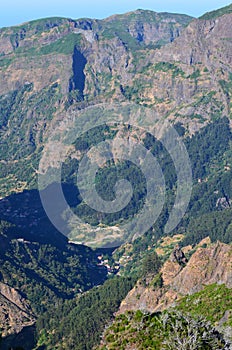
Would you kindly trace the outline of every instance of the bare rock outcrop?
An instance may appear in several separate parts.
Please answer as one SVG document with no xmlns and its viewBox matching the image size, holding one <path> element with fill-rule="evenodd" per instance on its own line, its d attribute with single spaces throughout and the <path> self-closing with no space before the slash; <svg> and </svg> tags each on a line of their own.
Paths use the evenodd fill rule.
<svg viewBox="0 0 232 350">
<path fill-rule="evenodd" d="M 33 325 L 35 322 L 35 317 L 28 301 L 15 289 L 11 287 L 4 283 L 0 282 L 0 327 L 2 330 L 2 336 L 6 336 L 12 334 L 18 333 L 25 327 Z"/>
<path fill-rule="evenodd" d="M 122 302 L 118 313 L 123 313 L 129 310 L 145 310 L 151 312 L 160 311 L 165 309 L 174 304 L 180 297 L 187 295 L 192 294 L 203 289 L 204 285 L 208 285 L 216 283 L 221 284 L 226 284 L 227 287 L 232 288 L 232 246 L 219 242 L 210 244 L 204 249 L 200 243 L 188 262 L 182 250 L 177 246 L 163 266 L 160 272 L 160 278 L 162 278 L 162 287 L 158 287 L 154 286 L 154 276 L 150 276 L 146 278 L 146 283 L 139 281 Z"/>
</svg>

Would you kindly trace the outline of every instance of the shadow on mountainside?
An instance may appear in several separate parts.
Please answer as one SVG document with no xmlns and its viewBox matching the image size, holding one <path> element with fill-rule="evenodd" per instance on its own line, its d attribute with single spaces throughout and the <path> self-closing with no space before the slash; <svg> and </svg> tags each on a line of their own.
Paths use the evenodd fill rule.
<svg viewBox="0 0 232 350">
<path fill-rule="evenodd" d="M 51 243 L 54 245 L 62 245 L 67 242 L 67 238 L 57 230 L 49 220 L 41 202 L 39 191 L 35 189 L 31 190 L 26 190 L 21 193 L 9 195 L 0 201 L 0 220 L 4 220 L 17 226 L 11 231 L 9 238 L 23 238 L 27 240 L 42 243 Z M 56 194 L 58 187 L 58 183 L 53 183 L 47 187 L 44 191 L 46 191 L 46 196 L 50 198 L 50 203 L 54 202 L 57 216 L 59 216 L 60 223 L 68 233 L 69 228 L 68 228 L 66 223 L 63 219 L 61 210 L 59 213 L 59 203 L 56 203 Z M 68 184 L 63 184 L 62 189 L 66 200 L 69 206 L 74 207 L 79 203 L 77 196 L 79 195 L 77 189 L 74 185 Z"/>
</svg>

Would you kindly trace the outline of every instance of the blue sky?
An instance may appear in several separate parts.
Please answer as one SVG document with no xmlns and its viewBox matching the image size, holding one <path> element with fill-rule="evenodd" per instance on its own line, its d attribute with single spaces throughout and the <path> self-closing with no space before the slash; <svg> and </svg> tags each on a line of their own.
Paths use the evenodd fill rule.
<svg viewBox="0 0 232 350">
<path fill-rule="evenodd" d="M 15 25 L 27 21 L 40 18 L 54 16 L 70 17 L 75 19 L 83 17 L 100 18 L 104 18 L 116 13 L 122 13 L 134 10 L 139 8 L 146 9 L 150 9 L 159 12 L 172 12 L 183 13 L 198 17 L 204 13 L 227 5 L 231 3 L 224 0 L 195 0 L 193 1 L 179 0 L 119 0 L 50 0 L 2 0 L 0 16 L 0 27 Z"/>
</svg>

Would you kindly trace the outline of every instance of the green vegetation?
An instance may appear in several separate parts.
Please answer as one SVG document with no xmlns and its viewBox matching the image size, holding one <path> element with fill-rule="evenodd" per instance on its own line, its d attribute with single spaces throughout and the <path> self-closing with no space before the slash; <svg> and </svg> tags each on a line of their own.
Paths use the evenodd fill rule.
<svg viewBox="0 0 232 350">
<path fill-rule="evenodd" d="M 82 203 L 75 208 L 75 212 L 83 219 L 88 222 L 95 225 L 100 223 L 113 225 L 123 219 L 127 219 L 136 214 L 143 206 L 146 194 L 146 185 L 144 176 L 140 170 L 135 165 L 128 161 L 126 161 L 118 164 L 116 164 L 113 162 L 108 164 L 104 168 L 100 169 L 96 177 L 96 188 L 100 196 L 105 200 L 112 201 L 115 197 L 114 187 L 116 183 L 122 179 L 125 179 L 130 182 L 133 188 L 133 194 L 129 204 L 119 212 L 114 213 L 110 214 L 102 213 L 100 216 L 99 213 L 93 209 L 89 208 L 86 204 Z"/>
<path fill-rule="evenodd" d="M 104 335 L 103 344 L 97 348 L 98 350 L 119 349 L 123 350 L 130 347 L 140 350 L 151 349 L 167 349 L 174 350 L 179 349 L 184 350 L 188 349 L 197 350 L 214 350 L 225 349 L 226 342 L 218 331 L 207 321 L 200 317 L 195 319 L 187 314 L 174 311 L 168 312 L 150 314 L 140 311 L 135 312 L 128 312 L 117 317 L 113 324 L 106 330 Z"/>
<path fill-rule="evenodd" d="M 196 244 L 202 239 L 209 235 L 213 242 L 219 240 L 226 243 L 231 243 L 232 227 L 232 209 L 227 209 L 222 211 L 213 211 L 213 212 L 201 215 L 193 216 L 190 218 L 189 223 L 186 229 L 188 233 L 183 242 L 182 241 L 182 245 Z"/>
<path fill-rule="evenodd" d="M 83 349 L 90 350 L 100 342 L 100 337 L 104 329 L 106 324 L 112 320 L 114 312 L 116 312 L 122 300 L 133 286 L 135 281 L 120 277 L 116 277 L 107 281 L 101 286 L 96 287 L 76 299 L 71 300 L 50 309 L 38 319 L 37 326 L 37 332 L 39 335 L 38 346 L 45 345 L 47 350 L 63 349 L 83 350 Z"/>
<path fill-rule="evenodd" d="M 228 118 L 220 118 L 203 128 L 193 136 L 184 139 L 188 152 L 192 166 L 193 178 L 193 187 L 189 207 L 183 219 L 173 234 L 181 233 L 185 234 L 185 238 L 181 245 L 196 244 L 205 237 L 209 235 L 212 241 L 220 240 L 226 243 L 231 242 L 231 234 L 232 220 L 230 202 L 227 198 L 232 199 L 231 175 L 231 171 L 225 171 L 223 165 L 230 157 L 231 152 L 230 150 L 231 134 Z M 157 241 L 165 234 L 163 229 L 173 205 L 173 201 L 175 197 L 175 188 L 176 178 L 174 166 L 171 159 L 160 142 L 156 140 L 150 135 L 146 135 L 143 141 L 147 149 L 150 149 L 158 160 L 164 174 L 167 188 L 167 201 L 159 218 L 150 230 L 144 235 L 136 240 L 128 252 L 123 249 L 119 249 L 115 254 L 115 259 L 119 260 L 122 255 L 129 255 L 130 259 L 122 269 L 121 273 L 125 275 L 140 275 L 141 260 L 148 254 L 149 247 L 156 247 Z M 178 131 L 183 134 L 185 130 L 178 124 Z M 220 203 L 220 198 L 224 198 L 224 206 L 216 203 Z M 217 167 L 214 165 L 218 163 Z"/>
<path fill-rule="evenodd" d="M 149 274 L 153 274 L 153 275 L 157 274 L 161 267 L 161 262 L 157 254 L 153 251 L 153 252 L 147 254 L 145 258 L 142 262 L 142 276 L 145 276 Z"/>
<path fill-rule="evenodd" d="M 0 275 L 2 280 L 11 286 L 20 290 L 29 299 L 36 314 L 42 313 L 51 305 L 58 302 L 63 299 L 69 299 L 80 293 L 80 290 L 84 291 L 91 288 L 95 285 L 103 282 L 106 277 L 106 271 L 97 267 L 97 262 L 96 254 L 88 247 L 67 244 L 63 236 L 63 244 L 61 248 L 48 244 L 41 244 L 28 241 L 22 242 L 23 233 L 20 233 L 16 227 L 6 222 L 0 221 L 0 240 L 1 244 L 0 261 Z"/>
<path fill-rule="evenodd" d="M 48 86 L 41 88 L 44 84 L 43 80 L 33 83 L 17 84 L 15 91 L 9 91 L 0 97 L 0 134 L 1 140 L 0 161 L 0 181 L 1 197 L 9 196 L 0 201 L 0 280 L 20 290 L 30 302 L 38 318 L 37 327 L 37 347 L 41 350 L 91 349 L 98 344 L 106 325 L 110 325 L 105 335 L 105 349 L 124 349 L 131 347 L 138 349 L 181 349 L 180 344 L 198 349 L 224 349 L 225 341 L 214 327 L 231 307 L 231 290 L 223 285 L 207 286 L 200 292 L 182 299 L 177 306 L 178 310 L 150 315 L 140 311 L 119 316 L 112 324 L 113 317 L 123 299 L 139 277 L 146 283 L 146 276 L 150 274 L 150 287 L 155 290 L 164 286 L 160 267 L 174 243 L 167 246 L 161 261 L 155 252 L 158 242 L 164 235 L 164 228 L 174 203 L 177 185 L 177 177 L 172 159 L 161 143 L 151 135 L 145 133 L 141 142 L 156 157 L 164 175 L 166 187 L 166 201 L 160 217 L 149 231 L 132 243 L 121 247 L 112 255 L 107 251 L 110 265 L 124 257 L 125 265 L 119 268 L 121 276 L 110 278 L 101 286 L 106 278 L 107 272 L 105 266 L 98 266 L 97 252 L 82 245 L 67 244 L 67 239 L 54 229 L 42 207 L 38 194 L 36 173 L 50 125 L 68 114 L 102 101 L 112 103 L 112 98 L 125 99 L 140 104 L 159 104 L 158 108 L 181 119 L 185 107 L 190 114 L 188 119 L 194 119 L 192 125 L 206 122 L 209 113 L 211 122 L 189 138 L 187 130 L 179 123 L 176 127 L 185 144 L 190 157 L 193 174 L 193 190 L 189 207 L 182 221 L 172 234 L 181 233 L 185 238 L 180 244 L 196 244 L 208 234 L 213 241 L 231 242 L 232 224 L 232 211 L 231 207 L 232 189 L 231 171 L 232 161 L 232 138 L 228 119 L 221 116 L 226 103 L 218 97 L 223 94 L 231 107 L 232 75 L 225 72 L 226 62 L 221 66 L 224 70 L 215 72 L 219 78 L 220 91 L 206 90 L 212 78 L 204 64 L 191 65 L 193 69 L 186 74 L 184 63 L 162 61 L 154 64 L 153 51 L 170 42 L 191 20 L 189 16 L 162 14 L 140 10 L 135 12 L 101 21 L 82 20 L 76 21 L 60 18 L 54 18 L 35 21 L 0 31 L 5 39 L 8 35 L 7 51 L 0 56 L 0 66 L 5 74 L 12 61 L 12 79 L 21 79 L 21 70 L 30 69 L 32 60 L 38 60 L 46 75 L 46 61 L 60 54 L 73 58 L 73 65 L 68 68 L 67 57 L 55 68 L 54 73 L 62 66 L 62 76 L 66 80 L 60 84 L 61 76 L 57 73 L 51 74 Z M 76 175 L 81 157 L 93 146 L 104 140 L 113 139 L 117 133 L 117 126 L 105 126 L 93 129 L 80 137 L 73 145 L 79 158 L 68 156 L 62 167 L 62 186 L 65 197 L 72 210 L 85 221 L 94 225 L 117 225 L 137 215 L 143 206 L 146 198 L 146 181 L 140 169 L 128 161 L 107 162 L 98 172 L 96 178 L 96 189 L 103 199 L 112 201 L 115 197 L 114 187 L 118 180 L 127 179 L 133 187 L 133 195 L 129 204 L 120 212 L 112 214 L 99 213 L 91 209 L 84 203 L 76 186 Z M 89 29 L 93 29 L 95 43 L 92 48 L 100 48 L 92 57 L 91 47 L 82 34 L 72 32 L 73 28 Z M 182 104 L 175 109 L 174 96 L 180 97 L 186 83 L 191 87 L 185 97 L 189 99 L 189 105 Z M 146 22 L 161 34 L 160 40 L 149 42 L 149 37 L 144 36 Z M 154 80 L 162 78 L 164 87 L 173 84 L 166 96 L 155 90 Z M 223 9 L 204 15 L 202 19 L 215 18 L 232 11 L 230 5 Z M 137 138 L 136 131 L 131 126 L 125 126 L 125 135 Z M 118 66 L 117 59 L 121 52 L 125 53 L 125 65 Z M 231 314 L 227 314 L 226 325 L 232 326 Z M 189 331 L 195 336 L 195 344 L 191 343 Z M 208 321 L 198 318 L 199 313 Z M 80 53 L 87 52 L 87 59 Z M 102 60 L 105 51 L 108 56 Z"/>
<path fill-rule="evenodd" d="M 227 98 L 227 99 L 231 101 L 232 95 L 232 73 L 229 74 L 229 79 L 227 80 L 219 80 L 219 83 L 223 91 Z M 230 107 L 232 107 L 232 102 L 230 102 Z"/>
<path fill-rule="evenodd" d="M 189 296 L 185 297 L 178 302 L 177 309 L 183 312 L 186 310 L 194 317 L 201 315 L 213 324 L 217 324 L 222 319 L 226 312 L 229 312 L 229 316 L 227 320 L 224 324 L 224 326 L 228 325 L 232 328 L 232 289 L 227 288 L 224 284 L 219 285 L 214 283 L 213 285 L 205 286 L 203 290 L 199 292 Z"/>
<path fill-rule="evenodd" d="M 88 150 L 92 147 L 97 145 L 100 142 L 104 141 L 108 139 L 112 139 L 116 136 L 117 132 L 118 132 L 117 127 L 111 127 L 107 125 L 102 126 L 93 128 L 87 132 L 83 135 L 80 136 L 75 142 L 75 146 L 76 150 L 78 150 L 82 152 L 86 152 Z"/>
<path fill-rule="evenodd" d="M 197 80 L 200 76 L 200 71 L 201 70 L 197 69 L 188 77 L 191 79 Z"/>
<path fill-rule="evenodd" d="M 140 99 L 138 96 L 140 90 L 142 85 L 141 86 L 141 81 L 137 80 L 133 82 L 133 86 L 130 86 L 128 85 L 124 87 L 123 88 L 122 92 L 126 99 L 128 99 L 130 101 L 132 100 L 136 102 L 137 103 L 139 103 Z"/>
<path fill-rule="evenodd" d="M 191 138 L 186 139 L 185 143 L 190 157 L 193 173 L 194 180 L 205 177 L 207 173 L 207 169 L 210 167 L 210 163 L 217 157 L 218 158 L 223 155 L 227 148 L 231 139 L 231 133 L 229 125 L 229 120 L 226 118 L 220 118 L 214 122 L 209 124 L 198 133 L 197 133 Z"/>
<path fill-rule="evenodd" d="M 34 31 L 36 35 L 45 31 L 49 31 L 52 28 L 68 23 L 70 20 L 65 18 L 59 17 L 50 17 L 52 18 L 47 18 L 34 20 L 23 24 L 18 26 L 14 26 L 10 28 L 13 32 L 15 34 L 22 32 Z M 8 28 L 4 28 L 1 30 L 9 30 Z"/>
<path fill-rule="evenodd" d="M 194 181 L 192 195 L 188 211 L 179 226 L 174 233 L 183 233 L 187 236 L 182 244 L 196 244 L 208 234 L 213 241 L 219 239 L 224 242 L 229 242 L 231 233 L 231 212 L 229 199 L 225 201 L 224 206 L 220 206 L 220 198 L 232 198 L 230 171 L 223 171 L 223 165 L 230 153 L 228 149 L 231 141 L 231 134 L 228 119 L 221 118 L 203 128 L 191 138 L 186 138 L 185 142 L 192 165 Z M 121 212 L 110 214 L 98 213 L 83 203 L 76 186 L 76 177 L 79 161 L 68 156 L 62 167 L 62 180 L 64 184 L 66 199 L 76 213 L 84 220 L 95 225 L 102 223 L 113 225 L 121 220 L 130 219 L 142 208 L 146 194 L 146 182 L 140 170 L 129 162 L 109 162 L 98 171 L 96 179 L 96 188 L 104 200 L 114 200 L 114 186 L 118 179 L 127 179 L 132 185 L 134 190 L 132 200 Z M 151 151 L 157 159 L 162 169 L 166 184 L 166 202 L 160 217 L 148 233 L 135 241 L 129 254 L 132 258 L 124 268 L 123 273 L 141 275 L 141 261 L 147 254 L 148 247 L 154 246 L 158 239 L 164 235 L 163 229 L 173 205 L 175 194 L 176 177 L 174 165 L 169 155 L 160 142 L 147 133 L 143 141 L 145 147 Z M 16 225 L 20 225 L 28 236 L 32 230 L 38 239 L 43 240 L 49 236 L 41 236 L 42 232 L 53 232 L 52 225 L 44 219 L 44 213 L 39 203 L 38 193 L 31 191 L 22 194 L 9 196 L 11 211 L 2 210 L 1 216 L 2 220 L 9 220 Z M 83 155 L 88 149 L 102 141 L 115 137 L 118 129 L 106 126 L 102 128 L 96 128 L 77 139 L 74 145 Z M 24 167 L 19 167 L 20 162 L 13 164 L 10 169 L 2 165 L 2 178 L 10 176 L 9 171 L 17 177 L 28 181 L 33 174 L 30 167 L 33 158 L 29 158 L 28 163 L 24 161 Z M 17 154 L 12 146 L 16 147 L 16 142 L 7 146 L 3 157 L 10 153 L 15 158 Z M 59 85 L 51 88 L 50 103 L 59 91 Z M 11 96 L 12 101 L 19 97 L 24 104 L 24 96 L 18 92 Z M 181 125 L 177 125 L 178 132 L 183 135 L 185 131 Z M 36 222 L 36 226 L 29 228 L 32 219 Z M 24 212 L 28 212 L 27 217 L 19 219 L 19 215 L 23 216 Z M 31 97 L 32 106 L 38 100 Z M 119 252 L 115 259 L 119 259 L 123 252 Z M 27 198 L 35 204 L 30 206 Z M 39 157 L 39 153 L 34 159 L 35 163 Z M 2 104 L 2 108 L 7 108 L 7 104 Z M 9 108 L 10 116 L 14 110 Z M 6 122 L 2 118 L 2 126 Z M 12 176 L 12 183 L 16 180 Z M 10 177 L 7 184 L 10 185 Z M 20 116 L 15 114 L 16 119 Z M 6 145 L 9 140 L 5 139 Z M 131 128 L 130 132 L 135 132 Z M 215 167 L 216 163 L 219 171 Z"/>
<path fill-rule="evenodd" d="M 204 20 L 211 20 L 224 15 L 227 14 L 228 14 L 232 13 L 232 6 L 231 4 L 229 5 L 214 11 L 209 12 L 200 17 L 199 19 Z"/>
<path fill-rule="evenodd" d="M 157 63 L 152 67 L 155 72 L 162 71 L 160 72 L 165 72 L 172 71 L 172 74 L 173 78 L 174 78 L 179 75 L 183 76 L 184 78 L 185 74 L 184 71 L 180 68 L 175 65 L 175 64 L 167 62 L 161 62 Z"/>
<path fill-rule="evenodd" d="M 42 145 L 44 141 L 43 136 L 46 125 L 53 117 L 58 107 L 61 96 L 60 86 L 58 83 L 54 83 L 37 93 L 34 93 L 32 84 L 27 83 L 19 89 L 0 97 L 0 131 L 1 143 L 0 158 L 8 162 L 12 162 L 10 166 L 3 162 L 0 165 L 0 179 L 3 179 L 4 189 L 1 186 L 2 194 L 8 193 L 17 186 L 17 182 L 26 183 L 27 188 L 35 186 L 34 169 L 37 169 Z M 9 177 L 13 177 L 12 184 Z M 4 180 L 8 178 L 7 182 Z"/>
<path fill-rule="evenodd" d="M 33 57 L 46 55 L 54 53 L 61 54 L 69 55 L 73 53 L 75 47 L 79 47 L 81 43 L 82 39 L 82 35 L 80 34 L 70 33 L 65 36 L 49 44 L 39 47 L 39 48 L 35 46 L 28 48 L 30 49 L 26 49 L 23 47 L 19 47 L 15 49 L 15 54 L 17 54 L 17 56 L 28 57 Z"/>
<path fill-rule="evenodd" d="M 13 59 L 14 58 L 3 57 L 5 56 L 1 57 L 0 58 L 0 68 L 4 67 L 5 68 L 6 68 L 12 63 Z"/>
<path fill-rule="evenodd" d="M 51 44 L 42 47 L 40 50 L 36 50 L 36 54 L 43 55 L 54 53 L 65 54 L 72 54 L 75 46 L 79 46 L 81 42 L 82 38 L 81 34 L 70 33 L 63 38 L 60 39 Z"/>
<path fill-rule="evenodd" d="M 153 279 L 151 283 L 151 285 L 153 288 L 153 290 L 155 290 L 163 287 L 163 282 L 162 273 L 158 273 Z"/>
</svg>

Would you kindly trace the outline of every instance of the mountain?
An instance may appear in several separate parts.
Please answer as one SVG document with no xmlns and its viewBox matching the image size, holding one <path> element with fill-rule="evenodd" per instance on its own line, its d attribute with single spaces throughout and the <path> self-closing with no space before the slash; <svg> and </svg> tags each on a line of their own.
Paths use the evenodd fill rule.
<svg viewBox="0 0 232 350">
<path fill-rule="evenodd" d="M 151 276 L 144 281 L 139 280 L 136 286 L 131 290 L 126 299 L 122 303 L 118 313 L 123 313 L 129 310 L 143 310 L 151 312 L 161 311 L 176 303 L 179 299 L 185 295 L 190 295 L 200 291 L 204 286 L 211 285 L 215 283 L 221 284 L 225 284 L 228 288 L 232 287 L 231 252 L 231 245 L 227 245 L 219 242 L 212 244 L 203 243 L 207 241 L 205 239 L 195 250 L 188 261 L 182 250 L 177 246 L 174 250 L 169 258 L 164 264 L 161 269 L 158 276 Z M 159 283 L 163 286 L 159 289 Z"/>
<path fill-rule="evenodd" d="M 231 349 L 231 329 L 232 325 L 231 302 L 232 281 L 231 258 L 231 245 L 226 245 L 219 242 L 211 244 L 209 240 L 204 240 L 199 245 L 188 260 L 182 250 L 177 246 L 162 267 L 158 274 L 154 275 L 151 271 L 145 278 L 140 279 L 121 304 L 115 320 L 105 331 L 100 349 L 122 348 L 127 349 L 145 349 L 149 347 L 153 349 L 174 349 L 179 342 L 183 349 L 189 348 L 198 349 Z M 203 329 L 208 334 L 204 344 L 204 336 L 200 333 Z"/>
<path fill-rule="evenodd" d="M 31 350 L 34 345 L 35 339 L 35 326 L 38 316 L 46 311 L 53 305 L 61 303 L 65 300 L 71 299 L 96 285 L 102 284 L 105 280 L 107 276 L 107 271 L 104 266 L 98 267 L 97 253 L 93 251 L 88 247 L 69 244 L 64 241 L 63 246 L 27 241 L 22 235 L 19 239 L 15 234 L 15 227 L 5 222 L 1 222 L 0 235 L 0 242 L 1 246 L 0 255 L 0 314 L 1 334 L 3 338 L 1 349 L 7 349 L 11 346 L 16 345 Z"/>
<path fill-rule="evenodd" d="M 1 70 L 0 74 L 1 146 L 0 181 L 1 198 L 28 190 L 34 191 L 38 185 L 39 166 L 44 148 L 48 141 L 52 131 L 63 127 L 62 122 L 71 114 L 83 115 L 92 107 L 95 114 L 100 103 L 108 103 L 116 112 L 125 103 L 125 111 L 128 105 L 154 111 L 158 120 L 166 119 L 173 123 L 183 125 L 182 134 L 191 136 L 207 125 L 224 116 L 230 118 L 231 80 L 231 39 L 231 15 L 229 9 L 224 9 L 211 19 L 194 19 L 188 16 L 139 10 L 123 15 L 110 17 L 104 20 L 52 18 L 34 21 L 19 26 L 1 29 L 0 34 Z M 69 184 L 74 182 L 81 154 L 93 143 L 93 134 L 97 144 L 103 135 L 93 130 L 92 134 L 80 142 L 76 141 L 67 148 L 68 156 L 63 165 L 63 181 Z M 120 219 L 117 215 L 103 219 L 103 224 L 107 224 L 106 233 L 99 226 L 103 217 L 86 208 L 78 192 L 77 198 L 72 206 L 88 223 L 97 225 L 101 233 L 98 241 L 100 246 L 110 242 L 102 242 L 102 235 L 118 237 L 117 229 L 108 229 L 109 221 L 113 226 Z M 84 243 L 93 241 L 96 231 L 87 225 L 77 227 L 71 221 L 67 231 L 72 240 Z M 51 160 L 55 169 L 59 166 L 60 148 L 56 147 Z M 127 220 L 135 212 L 129 207 L 124 216 Z M 130 130 L 128 138 L 135 139 L 135 130 Z M 43 218 L 43 213 L 33 213 L 30 209 L 30 215 Z M 20 205 L 24 212 L 29 212 L 27 203 Z M 225 164 L 230 162 L 229 155 L 225 155 Z M 141 198 L 138 206 L 142 206 L 142 195 L 135 195 Z M 127 122 L 131 123 L 134 115 L 130 115 Z M 5 211 L 1 219 L 8 220 Z M 117 238 L 114 247 L 122 243 Z M 110 139 L 115 131 L 109 129 Z M 37 226 L 40 226 L 41 220 L 37 220 Z M 45 230 L 50 231 L 51 227 L 47 228 L 45 223 Z M 48 161 L 44 166 L 48 171 Z M 27 223 L 23 223 L 24 231 Z M 37 231 L 36 236 L 42 234 Z M 12 221 L 11 210 L 9 214 Z"/>
<path fill-rule="evenodd" d="M 97 349 L 110 349 L 114 348 L 129 349 L 140 349 L 144 350 L 148 348 L 153 349 L 175 349 L 179 346 L 182 350 L 189 348 L 196 350 L 201 349 L 231 349 L 227 337 L 223 335 L 205 319 L 199 316 L 194 318 L 189 315 L 184 314 L 178 311 L 167 311 L 161 314 L 150 314 L 137 311 L 136 313 L 132 312 L 118 316 L 113 324 L 109 326 L 101 343 Z"/>
<path fill-rule="evenodd" d="M 179 15 L 159 14 L 139 10 L 122 16 L 115 16 L 103 21 L 85 20 L 75 21 L 57 18 L 41 20 L 11 28 L 1 29 L 0 45 L 1 59 L 1 101 L 2 118 L 1 125 L 4 132 L 1 136 L 2 141 L 1 154 L 2 192 L 6 194 L 36 185 L 36 173 L 33 169 L 38 169 L 38 158 L 51 122 L 61 119 L 70 104 L 78 105 L 78 101 L 84 100 L 81 105 L 85 104 L 116 100 L 133 101 L 155 107 L 160 116 L 180 121 L 189 124 L 190 132 L 202 126 L 208 119 L 218 115 L 229 115 L 230 83 L 229 67 L 230 63 L 230 14 L 219 17 L 215 23 L 203 20 L 193 20 L 189 17 Z M 3 181 L 6 176 L 8 181 L 6 188 Z M 24 167 L 19 166 L 24 158 Z M 7 163 L 12 170 L 8 170 Z M 41 74 L 45 70 L 47 74 Z"/>
<path fill-rule="evenodd" d="M 102 347 L 115 348 L 138 347 L 137 339 L 142 339 L 141 348 L 162 346 L 163 332 L 167 332 L 167 347 L 179 339 L 179 330 L 183 328 L 185 333 L 189 325 L 196 325 L 199 348 L 207 348 L 203 334 L 213 335 L 209 340 L 211 348 L 228 348 L 229 338 L 224 327 L 231 327 L 230 303 L 231 289 L 231 264 L 232 202 L 231 169 L 232 165 L 231 102 L 232 86 L 231 5 L 195 19 L 189 16 L 140 10 L 99 20 L 89 19 L 46 18 L 0 30 L 0 296 L 1 348 L 48 349 L 91 349 L 100 343 L 102 333 L 119 309 L 117 319 L 104 334 Z M 78 186 L 77 179 L 82 183 L 90 178 L 77 175 L 85 161 L 95 159 L 99 170 L 95 174 L 96 191 L 107 204 L 104 212 L 98 198 L 91 207 Z M 187 177 L 192 181 L 190 201 L 183 218 L 170 233 L 165 229 L 170 217 L 173 223 L 181 211 L 183 196 L 175 203 L 181 183 L 178 169 L 185 169 L 188 162 L 191 169 Z M 149 193 L 148 189 L 155 174 L 166 183 L 160 181 L 154 201 L 148 204 L 144 223 L 149 223 L 150 208 L 163 202 L 159 217 L 144 232 L 139 218 Z M 173 148 L 163 141 L 167 124 L 177 131 L 175 139 L 186 150 L 187 158 L 179 164 L 180 157 L 173 157 Z M 151 162 L 143 167 L 143 158 L 131 147 L 136 143 L 147 150 L 150 159 L 156 158 L 157 168 Z M 125 186 L 119 210 L 110 211 L 111 203 L 117 201 L 117 184 L 124 180 Z M 160 336 L 146 343 L 144 329 L 153 337 L 155 329 Z M 123 196 L 130 192 L 128 182 L 134 191 L 129 202 Z M 127 344 L 128 329 L 136 342 Z M 207 322 L 197 318 L 201 307 Z M 129 239 L 124 232 L 124 223 L 129 225 Z M 176 328 L 178 335 L 177 339 L 171 338 Z M 160 327 L 167 317 L 167 328 Z M 98 149 L 103 142 L 107 147 Z M 227 304 L 222 306 L 224 296 Z"/>
<path fill-rule="evenodd" d="M 139 10 L 134 13 L 130 13 L 123 16 L 116 16 L 101 21 L 85 19 L 75 21 L 70 19 L 54 18 L 34 21 L 16 27 L 0 29 L 0 72 L 1 139 L 1 191 L 4 195 L 14 192 L 21 191 L 26 188 L 33 188 L 36 184 L 36 171 L 41 152 L 51 125 L 67 115 L 69 106 L 74 104 L 78 107 L 114 98 L 125 99 L 122 94 L 120 86 L 120 79 L 125 80 L 134 64 L 134 53 L 148 51 L 147 47 L 166 44 L 178 36 L 191 19 L 187 16 L 155 13 Z M 7 186 L 3 180 L 7 177 Z M 24 163 L 22 168 L 22 158 Z"/>
<path fill-rule="evenodd" d="M 202 19 L 209 20 L 216 19 L 218 19 L 216 18 L 222 16 L 226 14 L 230 14 L 232 11 L 232 6 L 231 4 L 229 5 L 214 11 L 208 12 L 199 18 Z"/>
<path fill-rule="evenodd" d="M 39 335 L 38 346 L 44 346 L 48 349 L 53 349 L 60 346 L 64 349 L 69 349 L 72 345 L 77 349 L 119 349 L 145 349 L 149 347 L 153 349 L 167 349 L 162 346 L 165 339 L 173 342 L 171 349 L 175 348 L 177 339 L 172 338 L 171 333 L 178 335 L 183 343 L 191 340 L 190 330 L 194 329 L 193 349 L 217 349 L 230 349 L 232 320 L 231 307 L 232 280 L 231 261 L 231 246 L 218 242 L 212 244 L 208 238 L 193 249 L 176 247 L 161 267 L 158 258 L 148 259 L 144 265 L 144 275 L 140 278 L 132 289 L 133 281 L 119 277 L 110 279 L 102 286 L 94 288 L 77 300 L 71 300 L 41 316 L 37 323 L 37 330 Z M 127 295 L 122 302 L 118 304 L 123 294 Z M 189 333 L 183 330 L 189 329 Z"/>
</svg>

